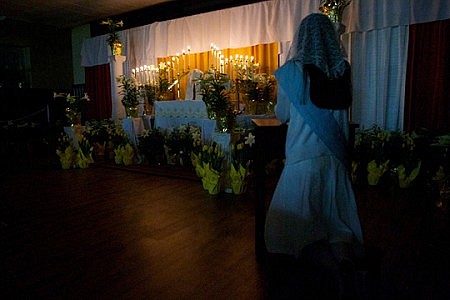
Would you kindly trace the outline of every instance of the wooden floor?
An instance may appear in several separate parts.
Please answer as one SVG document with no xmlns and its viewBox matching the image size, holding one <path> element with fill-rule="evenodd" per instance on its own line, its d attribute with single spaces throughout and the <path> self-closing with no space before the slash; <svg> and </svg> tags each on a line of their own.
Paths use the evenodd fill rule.
<svg viewBox="0 0 450 300">
<path fill-rule="evenodd" d="M 145 170 L 126 171 L 112 168 L 94 167 L 62 171 L 51 159 L 41 163 L 26 162 L 13 168 L 10 163 L 0 173 L 1 299 L 320 299 L 330 280 L 326 275 L 310 269 L 306 270 L 288 261 L 273 262 L 257 261 L 254 254 L 254 199 L 252 191 L 243 196 L 223 195 L 216 197 L 209 196 L 193 176 L 159 176 Z M 448 217 L 444 208 L 437 208 L 432 200 L 414 190 L 380 189 L 356 189 L 368 257 L 366 285 L 366 299 L 450 299 L 450 245 Z"/>
</svg>

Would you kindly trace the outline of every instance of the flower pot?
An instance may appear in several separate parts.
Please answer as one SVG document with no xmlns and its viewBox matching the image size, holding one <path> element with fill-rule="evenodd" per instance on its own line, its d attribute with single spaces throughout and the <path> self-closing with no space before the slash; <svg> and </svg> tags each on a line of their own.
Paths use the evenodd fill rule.
<svg viewBox="0 0 450 300">
<path fill-rule="evenodd" d="M 77 112 L 68 108 L 66 108 L 66 116 L 71 127 L 72 126 L 81 125 L 82 119 L 82 117 L 81 112 Z"/>
<path fill-rule="evenodd" d="M 114 158 L 115 163 L 119 165 L 123 163 L 123 155 L 120 147 L 113 152 L 115 153 Z"/>
<path fill-rule="evenodd" d="M 214 195 L 216 195 L 220 193 L 221 189 L 221 175 L 218 171 L 210 169 L 208 169 L 205 175 L 207 188 L 209 194 Z"/>
<path fill-rule="evenodd" d="M 215 182 L 211 182 L 208 188 L 208 191 L 210 195 L 216 195 L 220 193 L 221 189 L 221 185 L 220 180 L 219 180 Z"/>
<path fill-rule="evenodd" d="M 127 118 L 137 118 L 138 116 L 138 108 L 137 106 L 135 107 L 126 106 L 125 109 L 126 114 Z"/>
<path fill-rule="evenodd" d="M 103 161 L 105 157 L 106 142 L 101 143 L 99 142 L 95 142 L 94 145 L 94 156 L 96 161 Z"/>
<path fill-rule="evenodd" d="M 233 164 L 231 164 L 230 169 L 230 176 L 231 186 L 232 190 L 235 195 L 239 195 L 245 193 L 247 184 L 247 180 L 246 175 L 247 175 L 247 171 L 243 166 L 239 164 L 240 165 L 236 168 Z"/>
<path fill-rule="evenodd" d="M 111 46 L 111 50 L 113 55 L 122 55 L 122 51 L 123 47 L 122 43 L 118 41 L 114 42 L 113 42 Z"/>
<path fill-rule="evenodd" d="M 414 169 L 408 174 L 407 175 L 406 169 L 404 165 L 400 165 L 397 167 L 398 183 L 400 188 L 407 188 L 411 187 L 412 183 L 416 178 L 419 174 L 421 166 L 421 161 L 419 161 Z"/>
<path fill-rule="evenodd" d="M 239 181 L 232 181 L 231 184 L 232 189 L 233 193 L 233 194 L 238 195 L 244 194 L 246 191 L 247 184 L 246 180 L 241 180 Z"/>
<path fill-rule="evenodd" d="M 89 164 L 91 160 L 88 156 L 84 155 L 85 154 L 81 151 L 78 151 L 76 163 L 77 167 L 84 169 L 89 167 Z"/>
<path fill-rule="evenodd" d="M 134 162 L 134 155 L 124 155 L 123 158 L 123 164 L 126 166 L 132 165 Z"/>
<path fill-rule="evenodd" d="M 389 168 L 388 168 L 390 161 L 388 160 L 382 163 L 379 164 L 378 165 L 374 159 L 373 161 L 369 162 L 367 166 L 367 170 L 368 172 L 367 176 L 368 184 L 372 186 L 374 186 L 378 185 L 380 179 L 385 173 Z"/>
<path fill-rule="evenodd" d="M 63 170 L 66 170 L 71 168 L 73 163 L 72 160 L 64 158 L 60 158 L 60 160 L 61 166 Z"/>
</svg>

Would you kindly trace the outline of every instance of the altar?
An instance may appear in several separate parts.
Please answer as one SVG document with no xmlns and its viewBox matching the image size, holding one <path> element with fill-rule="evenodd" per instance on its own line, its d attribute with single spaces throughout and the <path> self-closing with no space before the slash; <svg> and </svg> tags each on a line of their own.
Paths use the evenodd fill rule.
<svg viewBox="0 0 450 300">
<path fill-rule="evenodd" d="M 204 142 L 211 140 L 216 129 L 216 121 L 208 118 L 205 102 L 201 100 L 174 100 L 170 101 L 155 101 L 154 106 L 154 128 L 164 129 L 175 128 L 181 125 L 192 125 L 201 128 L 202 140 Z"/>
</svg>

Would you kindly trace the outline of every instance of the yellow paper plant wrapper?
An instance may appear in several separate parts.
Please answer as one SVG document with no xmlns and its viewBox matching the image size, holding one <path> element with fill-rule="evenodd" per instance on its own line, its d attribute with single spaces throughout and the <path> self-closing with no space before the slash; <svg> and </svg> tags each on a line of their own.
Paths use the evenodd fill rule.
<svg viewBox="0 0 450 300">
<path fill-rule="evenodd" d="M 421 161 L 419 161 L 417 166 L 411 171 L 409 175 L 407 174 L 406 173 L 406 169 L 404 165 L 401 165 L 397 167 L 398 176 L 399 182 L 399 187 L 401 188 L 405 188 L 409 187 L 412 181 L 418 176 L 420 169 L 421 165 Z"/>
<path fill-rule="evenodd" d="M 129 165 L 133 164 L 134 160 L 134 150 L 132 146 L 128 143 L 129 144 L 126 144 L 123 150 L 123 161 L 124 165 L 128 166 Z"/>
<path fill-rule="evenodd" d="M 381 176 L 388 170 L 389 162 L 391 161 L 387 160 L 379 165 L 378 166 L 375 160 L 373 160 L 368 163 L 367 167 L 368 175 L 368 181 L 369 185 L 377 185 Z"/>
</svg>

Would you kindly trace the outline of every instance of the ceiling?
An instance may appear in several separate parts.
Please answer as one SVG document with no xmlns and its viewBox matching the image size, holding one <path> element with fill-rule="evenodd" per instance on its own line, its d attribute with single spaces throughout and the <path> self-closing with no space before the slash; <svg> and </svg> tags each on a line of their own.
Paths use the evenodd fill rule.
<svg viewBox="0 0 450 300">
<path fill-rule="evenodd" d="M 175 0 L 1 0 L 0 9 L 0 20 L 9 19 L 23 21 L 30 23 L 42 24 L 62 28 L 70 28 L 88 23 L 108 17 L 126 13 L 166 2 L 171 2 Z"/>
</svg>

